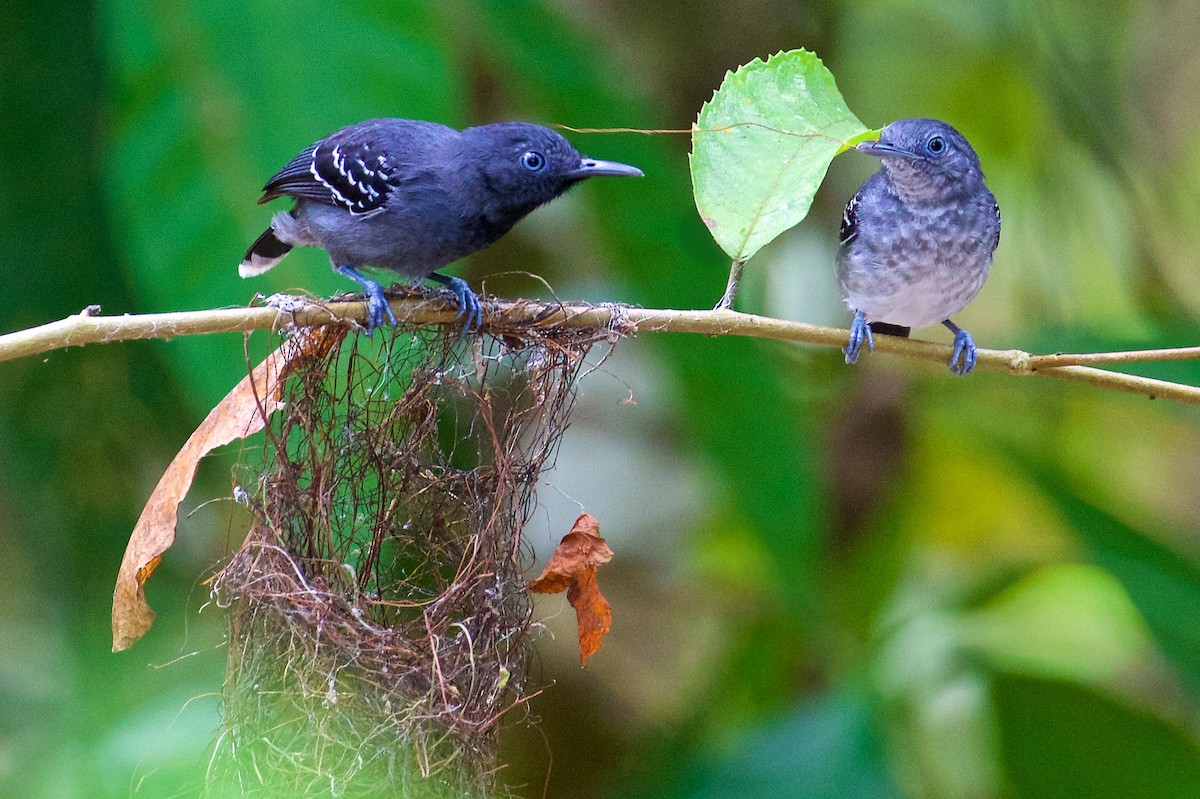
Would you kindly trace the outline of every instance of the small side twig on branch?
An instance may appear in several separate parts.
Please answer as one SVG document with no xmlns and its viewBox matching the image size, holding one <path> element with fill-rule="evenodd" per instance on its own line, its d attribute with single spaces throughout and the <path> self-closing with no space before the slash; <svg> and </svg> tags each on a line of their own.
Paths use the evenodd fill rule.
<svg viewBox="0 0 1200 799">
<path fill-rule="evenodd" d="M 366 303 L 354 302 L 304 302 L 285 312 L 271 306 L 122 316 L 98 316 L 93 308 L 56 322 L 0 336 L 0 361 L 42 354 L 67 347 L 110 342 L 256 330 L 366 321 Z M 687 332 L 713 336 L 734 335 L 841 348 L 849 338 L 848 330 L 764 317 L 727 310 L 645 309 L 614 305 L 555 304 L 527 301 L 491 301 L 485 303 L 484 329 L 502 330 L 507 327 L 607 327 L 620 323 L 623 333 L 652 332 Z M 1200 406 L 1200 387 L 1109 371 L 1095 365 L 1200 359 L 1200 346 L 1184 348 L 1102 353 L 1034 355 L 1020 350 L 978 350 L 977 368 L 1024 376 L 1037 375 L 1160 399 Z M 394 299 L 391 305 L 400 323 L 431 324 L 456 322 L 456 309 L 440 299 Z M 947 363 L 951 352 L 950 345 L 880 335 L 876 339 L 876 353 Z"/>
</svg>

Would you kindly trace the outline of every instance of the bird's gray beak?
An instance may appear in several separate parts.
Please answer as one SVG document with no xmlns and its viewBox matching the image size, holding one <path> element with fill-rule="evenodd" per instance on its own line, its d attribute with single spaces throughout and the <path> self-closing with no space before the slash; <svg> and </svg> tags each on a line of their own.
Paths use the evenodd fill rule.
<svg viewBox="0 0 1200 799">
<path fill-rule="evenodd" d="M 641 177 L 645 174 L 638 168 L 620 163 L 600 160 L 584 157 L 577 168 L 568 174 L 571 177 L 580 179 L 598 176 L 622 176 Z"/>
<path fill-rule="evenodd" d="M 920 160 L 921 156 L 879 141 L 872 142 L 868 141 L 857 144 L 855 149 L 860 152 L 882 158 L 899 158 L 911 160 Z"/>
</svg>

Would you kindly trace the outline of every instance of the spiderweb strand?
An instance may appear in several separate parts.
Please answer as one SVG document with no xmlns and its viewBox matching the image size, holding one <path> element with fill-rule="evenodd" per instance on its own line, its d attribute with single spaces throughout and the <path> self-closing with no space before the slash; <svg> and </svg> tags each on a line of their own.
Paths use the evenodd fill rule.
<svg viewBox="0 0 1200 799">
<path fill-rule="evenodd" d="M 755 127 L 786 136 L 800 138 L 824 138 L 838 143 L 843 146 L 849 146 L 844 140 L 819 132 L 810 132 L 804 133 L 777 128 L 760 122 L 747 121 L 708 128 L 668 129 L 606 128 L 580 128 L 559 124 L 552 125 L 552 127 L 578 134 L 597 134 L 628 133 L 648 135 L 662 135 L 728 132 L 739 127 Z"/>
</svg>

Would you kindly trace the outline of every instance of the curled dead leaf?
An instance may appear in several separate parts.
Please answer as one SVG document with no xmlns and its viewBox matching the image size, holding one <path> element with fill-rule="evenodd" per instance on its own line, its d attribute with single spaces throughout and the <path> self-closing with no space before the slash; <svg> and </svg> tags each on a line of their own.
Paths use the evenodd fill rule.
<svg viewBox="0 0 1200 799">
<path fill-rule="evenodd" d="M 611 606 L 600 592 L 597 579 L 597 568 L 610 561 L 614 554 L 599 533 L 599 522 L 589 513 L 579 515 L 571 530 L 561 541 L 537 579 L 529 583 L 528 588 L 537 593 L 559 593 L 566 589 L 568 602 L 576 610 L 581 666 L 600 648 L 603 638 L 611 628 Z"/>
<path fill-rule="evenodd" d="M 179 505 L 188 492 L 200 460 L 213 449 L 262 430 L 269 416 L 280 407 L 282 382 L 292 370 L 309 361 L 325 357 L 338 345 L 347 333 L 347 327 L 326 326 L 312 329 L 288 339 L 257 366 L 212 410 L 174 458 L 152 493 L 133 531 L 120 567 L 114 591 L 112 618 L 114 652 L 127 649 L 143 636 L 153 622 L 154 613 L 145 600 L 144 586 L 160 562 L 162 555 L 174 542 Z"/>
</svg>

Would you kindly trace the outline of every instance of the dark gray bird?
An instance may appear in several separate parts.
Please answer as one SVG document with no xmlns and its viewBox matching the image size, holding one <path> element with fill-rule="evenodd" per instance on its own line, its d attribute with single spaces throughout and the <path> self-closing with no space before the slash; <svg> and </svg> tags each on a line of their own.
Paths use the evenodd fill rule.
<svg viewBox="0 0 1200 799">
<path fill-rule="evenodd" d="M 294 246 L 318 246 L 328 251 L 334 270 L 360 283 L 369 298 L 368 334 L 386 321 L 397 322 L 379 284 L 358 272 L 364 265 L 387 269 L 417 281 L 428 277 L 450 288 L 456 296 L 465 331 L 480 324 L 483 312 L 478 298 L 463 279 L 439 274 L 434 271 L 496 241 L 524 216 L 586 178 L 605 175 L 642 176 L 638 168 L 584 157 L 556 132 L 534 124 L 510 122 L 458 130 L 436 123 L 402 119 L 374 119 L 346 127 L 303 150 L 266 184 L 260 204 L 286 195 L 297 200 L 293 210 L 276 213 L 269 228 L 251 245 L 238 269 L 242 277 L 259 275 L 275 266 Z"/>
<path fill-rule="evenodd" d="M 956 129 L 939 120 L 916 118 L 896 121 L 884 128 L 877 142 L 863 142 L 857 150 L 881 158 L 882 168 L 870 177 L 846 206 L 842 222 L 837 263 L 837 282 L 847 304 L 855 314 L 848 346 L 843 350 L 847 364 L 856 364 L 863 341 L 873 350 L 872 330 L 907 336 L 910 330 L 942 323 L 955 334 L 950 370 L 956 375 L 966 375 L 976 366 L 976 349 L 972 336 L 949 319 L 973 299 L 985 283 L 1000 236 L 1000 212 L 996 200 L 985 184 L 978 156 L 966 140 Z"/>
</svg>

